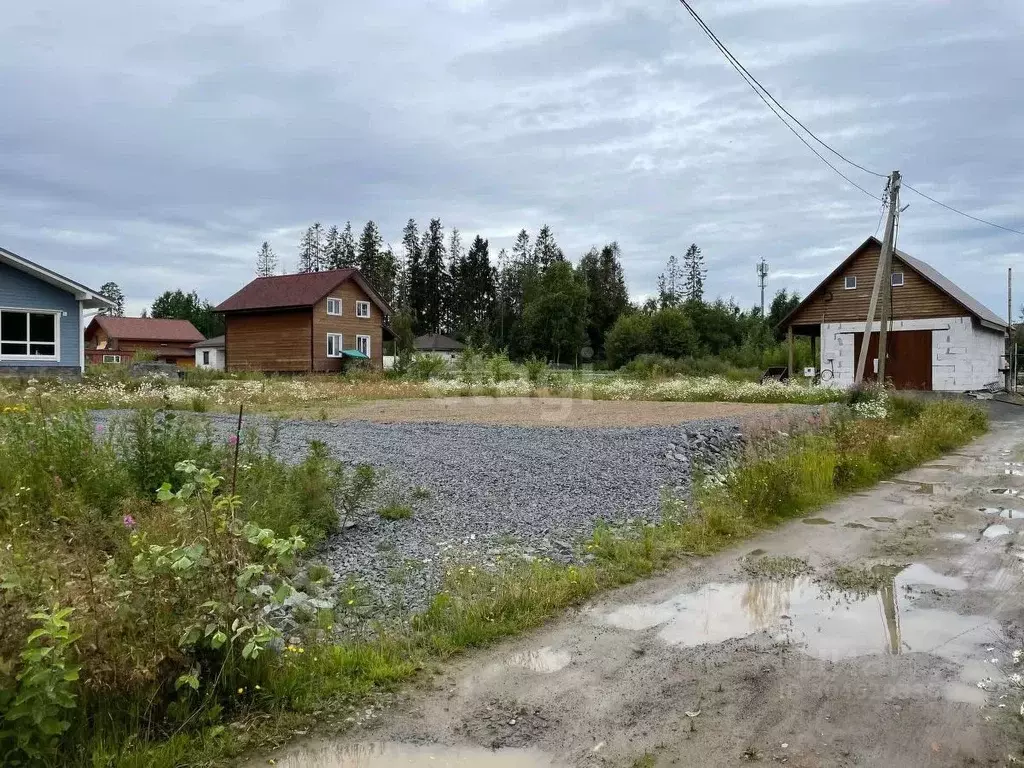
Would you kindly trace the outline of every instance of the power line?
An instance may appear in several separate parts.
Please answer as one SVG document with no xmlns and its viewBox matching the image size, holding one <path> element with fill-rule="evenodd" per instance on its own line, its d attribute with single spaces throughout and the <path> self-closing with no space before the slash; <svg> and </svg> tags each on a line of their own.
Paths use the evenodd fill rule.
<svg viewBox="0 0 1024 768">
<path fill-rule="evenodd" d="M 866 173 L 881 178 L 889 176 L 870 169 L 851 160 L 814 134 L 806 125 L 790 112 L 746 69 L 696 12 L 687 0 L 680 0 L 680 2 L 705 34 L 710 39 L 749 86 L 794 135 L 829 167 L 849 183 L 865 194 L 883 203 L 884 216 L 884 200 L 867 191 L 844 174 L 817 151 L 780 113 L 785 114 L 816 142 L 834 155 L 850 165 Z M 934 198 L 904 182 L 904 186 L 924 198 L 950 211 L 977 222 L 1008 232 L 1024 236 L 1024 231 L 1011 228 L 974 216 Z"/>
<path fill-rule="evenodd" d="M 681 3 L 705 33 L 755 92 L 790 129 L 806 144 L 802 137 L 785 121 L 765 98 L 765 96 L 787 116 L 799 126 L 815 141 L 834 155 L 850 165 L 862 171 L 879 178 L 888 178 L 888 174 L 883 174 L 865 167 L 851 160 L 822 140 L 779 102 L 739 61 L 696 12 L 687 0 L 680 0 Z M 832 164 L 825 161 L 834 170 L 845 178 Z M 859 186 L 855 185 L 867 194 L 871 194 Z"/>
<path fill-rule="evenodd" d="M 905 183 L 902 185 L 924 198 L 946 209 L 979 223 L 985 224 L 1008 232 L 1024 236 L 1024 231 L 1018 230 L 995 223 L 969 214 L 930 196 L 913 187 L 909 184 Z"/>
</svg>

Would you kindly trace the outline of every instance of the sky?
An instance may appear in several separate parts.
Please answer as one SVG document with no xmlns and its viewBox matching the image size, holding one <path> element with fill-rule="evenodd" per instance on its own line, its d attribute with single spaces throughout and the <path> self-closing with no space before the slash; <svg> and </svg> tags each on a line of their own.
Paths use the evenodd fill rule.
<svg viewBox="0 0 1024 768">
<path fill-rule="evenodd" d="M 92 287 L 116 280 L 135 314 L 166 289 L 183 288 L 219 303 L 253 278 L 256 249 L 267 239 L 292 271 L 300 235 L 309 224 L 376 221 L 397 250 L 408 217 L 424 226 L 431 217 L 489 239 L 493 255 L 523 228 L 533 233 L 547 223 L 570 259 L 613 239 L 620 244 L 629 291 L 635 298 L 653 293 L 667 257 L 697 242 L 707 259 L 706 292 L 750 306 L 759 299 L 755 263 L 763 256 L 769 265 L 768 295 L 783 287 L 804 294 L 880 225 L 880 204 L 838 177 L 792 135 L 731 69 L 676 0 L 341 0 L 177 0 L 165 3 L 47 0 L 10 5 L 0 20 L 0 245 Z M 897 168 L 908 183 L 953 206 L 1024 231 L 1024 2 L 1007 0 L 692 0 L 695 8 L 749 70 L 816 134 L 853 160 L 884 175 Z M 1018 308 L 1024 300 L 1024 237 L 976 224 L 904 190 L 898 247 L 930 263 L 1001 315 L 1006 311 L 1006 268 L 1018 267 Z M 879 197 L 885 181 L 843 165 L 844 173 Z"/>
</svg>

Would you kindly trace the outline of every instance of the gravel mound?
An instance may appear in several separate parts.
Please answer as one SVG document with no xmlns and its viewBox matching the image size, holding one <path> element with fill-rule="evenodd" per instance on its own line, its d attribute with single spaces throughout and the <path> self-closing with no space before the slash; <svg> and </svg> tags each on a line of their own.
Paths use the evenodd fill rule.
<svg viewBox="0 0 1024 768">
<path fill-rule="evenodd" d="M 564 562 L 580 559 L 577 544 L 600 522 L 657 521 L 663 488 L 687 494 L 694 466 L 717 468 L 743 444 L 739 420 L 728 418 L 686 422 L 676 427 L 591 428 L 496 426 L 472 424 L 283 421 L 279 427 L 277 453 L 286 460 L 299 460 L 313 440 L 323 441 L 335 457 L 350 463 L 367 463 L 388 472 L 382 497 L 398 494 L 414 508 L 412 519 L 386 520 L 370 509 L 314 553 L 342 577 L 356 577 L 382 603 L 406 610 L 422 607 L 435 591 L 447 566 L 484 567 L 513 558 L 551 558 Z M 225 437 L 235 429 L 233 417 L 205 416 Z M 269 436 L 271 421 L 264 417 L 246 417 L 246 424 Z M 97 422 L 109 419 L 110 412 L 97 412 Z"/>
</svg>

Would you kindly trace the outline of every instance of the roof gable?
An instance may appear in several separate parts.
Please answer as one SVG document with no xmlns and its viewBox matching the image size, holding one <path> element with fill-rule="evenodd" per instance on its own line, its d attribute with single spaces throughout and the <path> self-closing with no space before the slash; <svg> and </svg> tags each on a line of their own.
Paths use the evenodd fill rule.
<svg viewBox="0 0 1024 768">
<path fill-rule="evenodd" d="M 90 337 L 99 327 L 111 338 L 138 341 L 146 341 L 185 344 L 190 344 L 204 340 L 204 336 L 187 320 L 159 318 L 119 317 L 98 315 L 92 319 L 86 333 Z"/>
<path fill-rule="evenodd" d="M 256 278 L 215 308 L 217 312 L 238 312 L 312 307 L 342 284 L 350 280 L 358 284 L 385 316 L 391 314 L 391 308 L 365 280 L 357 269 L 344 269 Z"/>
<path fill-rule="evenodd" d="M 87 308 L 113 308 L 115 303 L 98 292 L 3 248 L 0 248 L 0 262 L 31 276 L 43 282 L 70 293 Z"/>
<path fill-rule="evenodd" d="M 1005 331 L 1006 323 L 994 313 L 928 264 L 898 249 L 894 249 L 894 258 L 899 259 L 904 265 L 979 321 L 983 325 L 1001 331 Z M 860 245 L 831 272 L 784 318 L 779 327 L 785 328 L 810 303 L 814 300 L 841 274 L 848 269 L 849 265 L 869 248 L 874 247 L 881 248 L 882 243 L 877 237 L 871 236 Z"/>
<path fill-rule="evenodd" d="M 418 351 L 446 351 L 451 352 L 464 350 L 465 345 L 458 341 L 450 337 L 439 334 L 425 334 L 414 339 L 414 348 Z"/>
</svg>

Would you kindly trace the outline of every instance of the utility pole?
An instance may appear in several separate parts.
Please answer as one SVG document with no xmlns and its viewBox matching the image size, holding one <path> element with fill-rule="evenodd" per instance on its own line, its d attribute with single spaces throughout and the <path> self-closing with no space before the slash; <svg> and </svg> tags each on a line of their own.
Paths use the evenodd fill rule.
<svg viewBox="0 0 1024 768">
<path fill-rule="evenodd" d="M 756 267 L 760 289 L 760 303 L 762 320 L 765 316 L 765 290 L 768 273 L 768 265 L 763 257 Z"/>
<path fill-rule="evenodd" d="M 1013 345 L 1014 335 L 1012 305 L 1012 267 L 1008 267 L 1007 282 L 1007 323 L 1008 327 L 1007 331 L 1006 360 L 1007 365 L 1006 376 L 1006 388 L 1007 392 L 1011 392 L 1016 383 L 1013 377 L 1011 355 L 1013 355 Z"/>
<path fill-rule="evenodd" d="M 882 246 L 874 281 L 856 373 L 855 383 L 859 385 L 863 382 L 874 320 L 879 300 L 882 300 L 878 346 L 878 371 L 876 381 L 884 386 L 886 353 L 887 329 L 890 319 L 891 265 L 894 242 L 896 218 L 899 212 L 899 194 L 901 182 L 901 173 L 897 170 L 890 175 L 886 191 L 888 198 L 888 213 Z"/>
</svg>

